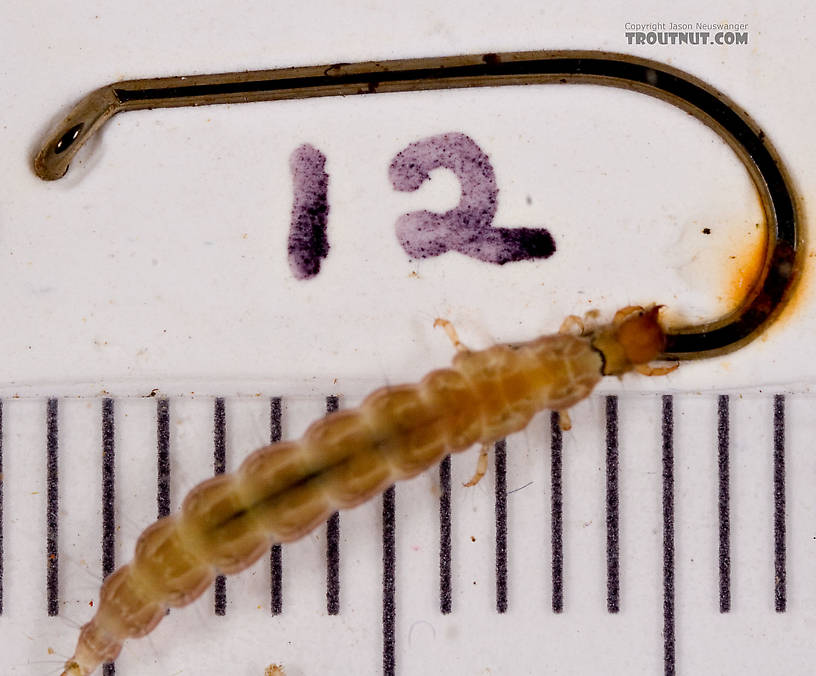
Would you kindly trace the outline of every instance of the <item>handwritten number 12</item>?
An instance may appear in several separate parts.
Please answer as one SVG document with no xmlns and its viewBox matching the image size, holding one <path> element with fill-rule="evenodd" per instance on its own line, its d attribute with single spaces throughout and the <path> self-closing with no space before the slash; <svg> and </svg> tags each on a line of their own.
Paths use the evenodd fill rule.
<svg viewBox="0 0 816 676">
<path fill-rule="evenodd" d="M 554 240 L 546 229 L 527 227 L 505 228 L 492 226 L 498 203 L 498 191 L 494 171 L 487 156 L 472 139 L 464 134 L 452 132 L 426 138 L 411 144 L 395 156 L 389 167 L 389 177 L 394 188 L 404 192 L 417 190 L 435 168 L 449 168 L 461 185 L 461 197 L 458 206 L 442 214 L 425 210 L 411 212 L 399 218 L 396 224 L 397 239 L 408 255 L 415 259 L 430 258 L 453 250 L 488 263 L 502 265 L 509 262 L 547 258 L 555 252 Z M 308 279 L 317 275 L 330 247 L 327 234 L 329 207 L 327 196 L 328 176 L 325 170 L 325 156 L 311 145 L 303 144 L 293 152 L 290 161 L 294 192 L 288 247 L 290 269 L 297 279 Z"/>
</svg>

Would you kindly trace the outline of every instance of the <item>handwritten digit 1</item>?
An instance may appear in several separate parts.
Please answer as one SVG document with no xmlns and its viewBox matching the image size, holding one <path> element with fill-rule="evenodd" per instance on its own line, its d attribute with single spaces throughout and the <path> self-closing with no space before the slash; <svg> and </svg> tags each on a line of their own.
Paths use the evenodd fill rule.
<svg viewBox="0 0 816 676">
<path fill-rule="evenodd" d="M 293 181 L 294 195 L 288 246 L 289 265 L 293 275 L 298 279 L 310 279 L 319 273 L 322 261 L 328 254 L 327 221 L 329 210 L 327 195 L 328 183 L 328 175 L 325 170 L 326 157 L 318 150 L 309 144 L 302 144 L 290 155 L 290 169 Z"/>
</svg>

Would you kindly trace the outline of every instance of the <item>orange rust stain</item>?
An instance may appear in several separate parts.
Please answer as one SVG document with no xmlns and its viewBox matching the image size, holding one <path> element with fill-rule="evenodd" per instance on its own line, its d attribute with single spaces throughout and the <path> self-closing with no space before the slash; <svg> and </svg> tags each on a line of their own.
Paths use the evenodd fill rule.
<svg viewBox="0 0 816 676">
<path fill-rule="evenodd" d="M 815 300 L 813 296 L 816 291 L 812 284 L 802 283 L 802 279 L 810 276 L 816 269 L 816 249 L 809 247 L 810 241 L 804 237 L 810 225 L 804 213 L 803 205 L 799 203 L 797 207 L 800 232 L 799 253 L 797 257 L 792 285 L 788 290 L 782 311 L 765 327 L 758 339 L 763 342 L 768 340 L 770 332 L 780 326 L 785 325 L 804 308 L 806 312 L 811 311 Z M 746 244 L 744 251 L 733 253 L 733 258 L 738 261 L 725 288 L 724 298 L 737 304 L 745 298 L 745 294 L 751 289 L 751 280 L 756 279 L 764 262 L 764 236 L 761 241 L 755 244 Z M 764 222 L 760 227 L 765 228 Z"/>
<path fill-rule="evenodd" d="M 755 282 L 761 273 L 765 261 L 766 249 L 764 237 L 758 238 L 751 237 L 738 249 L 733 249 L 728 252 L 729 272 L 722 289 L 722 297 L 729 307 L 737 307 L 742 304 L 746 297 L 753 288 Z M 760 224 L 759 228 L 764 228 L 765 224 Z"/>
</svg>

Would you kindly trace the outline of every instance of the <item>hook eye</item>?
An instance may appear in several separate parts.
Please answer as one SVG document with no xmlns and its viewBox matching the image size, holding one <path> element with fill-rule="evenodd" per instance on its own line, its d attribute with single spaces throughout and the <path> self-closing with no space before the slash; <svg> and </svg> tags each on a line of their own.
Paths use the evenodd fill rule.
<svg viewBox="0 0 816 676">
<path fill-rule="evenodd" d="M 84 126 L 84 123 L 79 123 L 67 130 L 57 141 L 54 145 L 53 151 L 55 155 L 59 155 L 66 151 L 76 140 L 79 136 L 81 131 Z"/>
<path fill-rule="evenodd" d="M 102 87 L 82 99 L 55 132 L 45 141 L 33 164 L 37 175 L 46 180 L 60 179 L 79 148 L 115 113 L 130 110 L 376 93 L 529 84 L 592 84 L 624 88 L 657 97 L 688 112 L 715 131 L 732 148 L 749 172 L 759 195 L 765 218 L 765 259 L 756 278 L 745 285 L 750 289 L 739 307 L 713 322 L 669 328 L 665 359 L 689 359 L 711 356 L 734 350 L 755 338 L 780 311 L 800 272 L 803 235 L 789 180 L 780 158 L 762 131 L 754 124 L 746 112 L 702 80 L 659 62 L 623 54 L 592 51 L 554 51 L 485 54 L 330 65 L 247 72 L 132 80 Z"/>
</svg>

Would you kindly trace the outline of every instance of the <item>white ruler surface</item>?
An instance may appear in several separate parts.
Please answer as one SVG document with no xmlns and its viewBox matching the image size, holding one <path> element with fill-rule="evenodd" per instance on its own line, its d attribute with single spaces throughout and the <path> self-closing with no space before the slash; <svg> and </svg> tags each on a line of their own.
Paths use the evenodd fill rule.
<svg viewBox="0 0 816 676">
<path fill-rule="evenodd" d="M 354 511 L 345 512 L 297 543 L 271 549 L 269 556 L 241 575 L 219 580 L 194 606 L 173 611 L 147 639 L 130 641 L 106 674 L 263 674 L 266 667 L 280 663 L 288 676 L 334 673 L 340 668 L 363 674 L 455 673 L 460 674 L 812 674 L 812 627 L 816 619 L 816 581 L 811 573 L 816 544 L 816 495 L 812 490 L 816 458 L 810 451 L 812 397 L 765 392 L 742 395 L 599 395 L 574 409 L 574 430 L 562 433 L 551 416 L 540 415 L 527 430 L 496 445 L 489 473 L 475 489 L 461 486 L 474 470 L 475 452 L 456 456 Z M 53 673 L 72 649 L 78 624 L 90 619 L 102 576 L 130 558 L 136 537 L 154 518 L 177 508 L 187 489 L 214 472 L 234 469 L 254 446 L 300 434 L 310 420 L 328 410 L 357 403 L 333 394 L 322 400 L 260 396 L 249 398 L 52 398 L 2 401 L 2 630 L 5 674 Z"/>
</svg>

